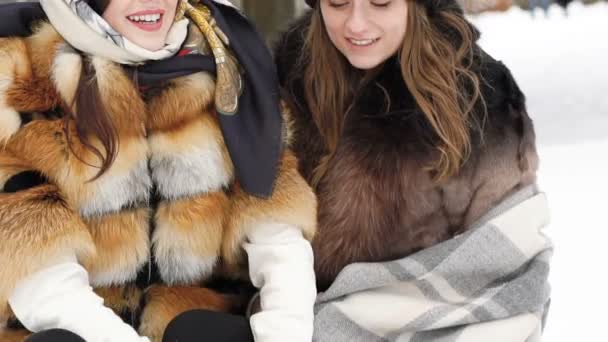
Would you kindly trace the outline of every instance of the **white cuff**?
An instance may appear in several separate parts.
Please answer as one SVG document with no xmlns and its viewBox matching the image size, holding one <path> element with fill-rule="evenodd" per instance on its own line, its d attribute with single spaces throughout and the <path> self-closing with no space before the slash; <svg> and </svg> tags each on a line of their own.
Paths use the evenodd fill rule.
<svg viewBox="0 0 608 342">
<path fill-rule="evenodd" d="M 303 236 L 299 228 L 283 224 L 268 224 L 264 226 L 256 227 L 248 237 L 250 242 L 243 245 L 248 254 L 250 275 L 253 285 L 260 288 L 260 300 L 262 311 L 253 315 L 250 320 L 255 342 L 312 342 L 314 313 L 313 308 L 316 297 L 316 289 L 314 272 L 312 246 Z"/>
<path fill-rule="evenodd" d="M 69 262 L 50 267 L 36 273 L 18 284 L 16 289 L 8 300 L 13 311 L 22 324 L 30 331 L 35 332 L 58 328 L 70 331 L 80 336 L 88 342 L 149 342 L 148 338 L 140 337 L 134 329 L 125 323 L 111 310 L 103 305 L 103 299 L 95 294 L 89 284 L 88 275 L 85 269 L 76 262 Z"/>
</svg>

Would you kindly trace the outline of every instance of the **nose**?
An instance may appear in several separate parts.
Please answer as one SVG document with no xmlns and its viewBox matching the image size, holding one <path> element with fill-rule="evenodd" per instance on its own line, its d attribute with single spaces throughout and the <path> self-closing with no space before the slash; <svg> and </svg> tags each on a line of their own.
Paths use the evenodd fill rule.
<svg viewBox="0 0 608 342">
<path fill-rule="evenodd" d="M 346 29 L 348 34 L 352 35 L 355 38 L 364 34 L 365 34 L 368 29 L 369 25 L 369 21 L 368 14 L 365 8 L 361 4 L 361 2 L 352 2 L 355 4 L 352 7 L 345 24 Z"/>
</svg>

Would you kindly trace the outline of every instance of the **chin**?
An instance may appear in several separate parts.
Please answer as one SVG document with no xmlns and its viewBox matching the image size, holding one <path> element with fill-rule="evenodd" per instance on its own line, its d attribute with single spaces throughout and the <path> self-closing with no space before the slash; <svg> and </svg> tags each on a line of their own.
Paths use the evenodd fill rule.
<svg viewBox="0 0 608 342">
<path fill-rule="evenodd" d="M 364 70 L 368 70 L 373 69 L 379 65 L 383 62 L 381 59 L 371 58 L 348 58 L 349 61 L 352 66 L 357 69 Z"/>
<path fill-rule="evenodd" d="M 164 40 L 150 40 L 132 39 L 128 39 L 134 44 L 140 47 L 150 51 L 157 51 L 163 48 L 164 46 Z"/>
<path fill-rule="evenodd" d="M 144 32 L 137 29 L 132 29 L 124 32 L 123 36 L 131 42 L 136 45 L 140 47 L 149 51 L 157 51 L 163 48 L 165 44 L 168 32 L 161 31 L 152 33 Z"/>
<path fill-rule="evenodd" d="M 164 47 L 164 43 L 150 43 L 146 44 L 141 44 L 140 46 L 150 51 L 156 51 L 160 50 Z"/>
</svg>

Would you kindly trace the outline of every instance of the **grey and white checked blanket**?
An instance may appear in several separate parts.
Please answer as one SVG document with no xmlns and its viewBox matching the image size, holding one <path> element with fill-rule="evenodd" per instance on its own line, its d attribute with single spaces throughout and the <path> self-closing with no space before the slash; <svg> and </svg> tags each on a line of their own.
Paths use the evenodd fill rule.
<svg viewBox="0 0 608 342">
<path fill-rule="evenodd" d="M 466 233 L 402 259 L 383 263 L 358 263 L 347 266 L 327 291 L 319 295 L 315 308 L 314 342 L 383 342 L 387 341 L 488 342 L 539 342 L 550 299 L 550 289 L 547 280 L 552 249 L 552 243 L 540 230 L 548 224 L 549 216 L 545 195 L 533 187 L 528 187 L 511 196 L 486 215 Z"/>
</svg>

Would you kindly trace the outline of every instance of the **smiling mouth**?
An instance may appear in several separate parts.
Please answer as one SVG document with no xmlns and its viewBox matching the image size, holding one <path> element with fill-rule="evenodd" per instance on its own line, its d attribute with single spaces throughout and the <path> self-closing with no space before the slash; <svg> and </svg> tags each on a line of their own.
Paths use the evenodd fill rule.
<svg viewBox="0 0 608 342">
<path fill-rule="evenodd" d="M 129 16 L 127 17 L 130 21 L 138 23 L 149 24 L 154 24 L 160 21 L 162 17 L 162 14 L 158 13 L 159 14 L 138 15 Z"/>
<path fill-rule="evenodd" d="M 368 39 L 360 39 L 362 40 L 357 39 L 347 38 L 348 41 L 352 44 L 356 46 L 369 46 L 377 42 L 380 38 Z"/>
<path fill-rule="evenodd" d="M 147 31 L 155 31 L 159 30 L 162 26 L 164 15 L 164 10 L 147 10 L 145 11 L 138 12 L 127 16 L 126 19 L 134 25 L 140 29 Z"/>
</svg>

